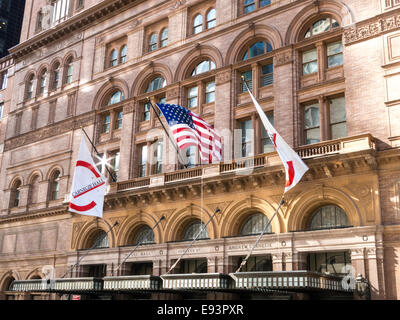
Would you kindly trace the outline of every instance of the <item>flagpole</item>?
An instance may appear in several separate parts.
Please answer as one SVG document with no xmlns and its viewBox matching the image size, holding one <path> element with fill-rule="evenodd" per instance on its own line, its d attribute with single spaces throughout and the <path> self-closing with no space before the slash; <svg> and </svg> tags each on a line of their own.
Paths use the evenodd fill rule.
<svg viewBox="0 0 400 320">
<path fill-rule="evenodd" d="M 68 273 L 73 271 L 74 268 L 78 266 L 82 259 L 93 249 L 106 237 L 111 230 L 119 224 L 118 221 L 116 221 L 113 226 L 111 226 L 107 232 L 100 238 L 98 238 L 92 246 L 92 247 L 87 250 L 85 254 L 81 256 L 78 260 L 71 268 L 71 270 L 67 270 L 67 272 L 60 278 L 64 278 Z"/>
<path fill-rule="evenodd" d="M 239 267 L 236 271 L 235 273 L 236 273 L 240 272 L 241 268 L 246 264 L 248 259 L 254 250 L 260 240 L 267 230 L 271 223 L 271 222 L 278 212 L 281 206 L 283 205 L 284 201 L 284 197 L 282 194 L 282 197 L 278 207 L 275 211 L 273 215 L 269 220 L 267 224 L 257 239 L 255 243 L 246 257 L 241 263 Z"/>
<path fill-rule="evenodd" d="M 149 229 L 146 234 L 146 237 L 139 242 L 135 247 L 124 259 L 118 266 L 115 270 L 113 270 L 112 274 L 113 276 L 115 272 L 116 273 L 123 264 L 135 251 L 142 243 L 149 233 L 150 231 Z M 165 219 L 165 216 L 162 216 L 157 222 L 151 230 L 152 232 L 158 226 L 161 221 Z"/>
<path fill-rule="evenodd" d="M 95 146 L 84 129 L 85 128 L 81 127 L 82 130 L 91 144 L 96 153 L 99 158 L 101 157 L 100 153 L 97 150 Z M 115 181 L 116 183 L 116 180 L 114 176 L 110 171 L 106 163 L 105 167 L 107 171 L 111 177 L 114 183 Z"/>
<path fill-rule="evenodd" d="M 187 168 L 188 165 L 183 161 L 182 162 L 182 158 L 178 147 L 175 143 L 170 136 L 163 123 L 160 117 L 152 103 L 149 97 L 147 97 L 148 103 L 150 103 L 151 106 L 158 119 L 167 135 L 172 144 L 176 150 L 177 152 L 177 157 L 180 158 L 179 161 Z"/>
<path fill-rule="evenodd" d="M 176 266 L 184 255 L 186 254 L 189 249 L 197 240 L 197 239 L 207 226 L 216 215 L 216 214 L 220 212 L 220 210 L 221 209 L 217 208 L 214 213 L 209 220 L 202 228 L 186 249 L 181 255 L 178 259 L 170 268 L 165 275 L 169 274 Z"/>
</svg>

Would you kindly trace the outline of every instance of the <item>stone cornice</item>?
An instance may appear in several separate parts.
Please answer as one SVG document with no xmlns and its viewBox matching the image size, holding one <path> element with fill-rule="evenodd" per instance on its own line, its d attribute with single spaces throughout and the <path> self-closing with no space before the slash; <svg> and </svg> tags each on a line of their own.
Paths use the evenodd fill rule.
<svg viewBox="0 0 400 320">
<path fill-rule="evenodd" d="M 395 30 L 400 29 L 400 9 L 392 11 L 374 17 L 370 19 L 359 22 L 352 26 L 345 28 L 343 35 L 345 45 L 350 45 L 371 38 L 376 37 Z"/>
<path fill-rule="evenodd" d="M 87 126 L 93 124 L 95 119 L 95 112 L 90 112 L 81 116 L 70 118 L 52 125 L 47 126 L 34 131 L 30 132 L 5 140 L 4 145 L 4 152 L 6 152 L 25 145 L 36 142 L 58 135 L 74 130 L 78 129 L 82 126 Z"/>
<path fill-rule="evenodd" d="M 52 208 L 47 208 L 38 210 L 38 211 L 26 213 L 27 212 L 0 217 L 0 224 L 15 223 L 13 222 L 25 221 L 34 219 L 38 219 L 67 213 L 70 214 L 67 210 L 67 206 L 63 205 L 64 206 L 59 206 Z"/>
<path fill-rule="evenodd" d="M 104 0 L 99 4 L 85 10 L 80 13 L 73 16 L 64 22 L 52 28 L 50 28 L 44 31 L 16 46 L 10 49 L 10 53 L 14 59 L 18 59 L 40 48 L 65 37 L 75 32 L 86 27 L 94 21 L 98 21 L 107 17 L 108 18 L 116 12 L 126 9 L 133 5 L 137 5 L 139 3 L 144 1 L 142 0 Z"/>
</svg>

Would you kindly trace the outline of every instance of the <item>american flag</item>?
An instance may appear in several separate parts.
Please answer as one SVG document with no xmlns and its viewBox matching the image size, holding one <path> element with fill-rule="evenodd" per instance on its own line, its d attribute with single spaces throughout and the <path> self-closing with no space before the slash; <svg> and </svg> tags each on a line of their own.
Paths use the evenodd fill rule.
<svg viewBox="0 0 400 320">
<path fill-rule="evenodd" d="M 207 123 L 197 115 L 181 106 L 172 104 L 156 104 L 163 114 L 177 142 L 178 147 L 182 150 L 190 146 L 194 146 L 198 147 L 202 161 L 210 163 L 217 162 L 222 160 L 222 149 L 221 136 L 214 130 L 212 126 Z"/>
</svg>

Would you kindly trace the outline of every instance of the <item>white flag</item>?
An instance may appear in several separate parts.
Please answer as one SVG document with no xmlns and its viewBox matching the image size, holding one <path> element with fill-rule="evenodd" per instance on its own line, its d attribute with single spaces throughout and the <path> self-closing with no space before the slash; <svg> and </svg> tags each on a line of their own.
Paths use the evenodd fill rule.
<svg viewBox="0 0 400 320">
<path fill-rule="evenodd" d="M 273 142 L 276 150 L 280 157 L 284 165 L 286 174 L 286 183 L 284 193 L 294 187 L 301 179 L 305 172 L 309 169 L 307 166 L 299 156 L 284 140 L 278 133 L 269 121 L 267 117 L 261 107 L 256 100 L 249 89 L 248 91 L 257 110 L 265 128 L 269 136 Z"/>
<path fill-rule="evenodd" d="M 69 211 L 85 215 L 89 215 L 98 217 L 102 217 L 103 209 L 104 197 L 106 189 L 106 179 L 99 171 L 96 167 L 89 151 L 83 137 L 82 137 L 77 161 L 74 174 L 73 179 L 70 197 Z"/>
</svg>

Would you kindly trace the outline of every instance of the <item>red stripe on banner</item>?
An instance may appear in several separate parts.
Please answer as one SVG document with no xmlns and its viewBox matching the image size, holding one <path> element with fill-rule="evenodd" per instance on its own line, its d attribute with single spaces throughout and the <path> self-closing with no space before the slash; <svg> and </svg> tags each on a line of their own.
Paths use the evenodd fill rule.
<svg viewBox="0 0 400 320">
<path fill-rule="evenodd" d="M 70 202 L 69 205 L 70 208 L 77 211 L 81 212 L 88 211 L 92 209 L 96 206 L 96 203 L 93 201 L 87 205 L 83 206 L 79 206 L 74 204 Z"/>
<path fill-rule="evenodd" d="M 105 184 L 105 182 L 102 183 L 82 193 L 75 196 L 74 195 L 74 199 L 83 195 L 86 193 L 91 191 Z"/>
<path fill-rule="evenodd" d="M 293 182 L 295 174 L 295 171 L 293 165 L 293 161 L 289 161 L 287 162 L 288 168 L 288 181 L 286 183 L 285 187 L 289 187 Z"/>
<path fill-rule="evenodd" d="M 275 132 L 273 136 L 273 142 L 276 150 L 277 147 L 276 142 L 276 140 L 277 135 Z"/>
<path fill-rule="evenodd" d="M 77 168 L 78 166 L 82 166 L 88 168 L 96 177 L 97 178 L 101 177 L 100 176 L 93 166 L 89 163 L 81 160 L 78 160 L 76 164 Z"/>
</svg>

